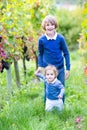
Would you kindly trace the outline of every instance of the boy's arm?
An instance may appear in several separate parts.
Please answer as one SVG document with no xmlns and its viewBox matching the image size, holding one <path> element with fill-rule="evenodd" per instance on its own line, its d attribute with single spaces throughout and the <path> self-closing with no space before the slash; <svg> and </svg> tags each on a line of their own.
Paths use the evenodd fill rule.
<svg viewBox="0 0 87 130">
<path fill-rule="evenodd" d="M 41 39 L 41 37 L 38 41 L 38 67 L 43 67 L 43 52 L 44 50 L 43 45 Z"/>
<path fill-rule="evenodd" d="M 67 79 L 69 77 L 70 73 L 70 57 L 69 50 L 64 37 L 62 37 L 61 41 L 62 45 L 61 43 L 61 48 L 62 48 L 65 59 L 66 65 L 66 70 L 65 79 Z"/>
</svg>

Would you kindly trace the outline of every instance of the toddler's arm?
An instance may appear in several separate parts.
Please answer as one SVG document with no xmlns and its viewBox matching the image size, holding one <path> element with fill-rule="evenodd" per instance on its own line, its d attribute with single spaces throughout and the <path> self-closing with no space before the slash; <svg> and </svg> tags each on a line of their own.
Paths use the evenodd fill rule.
<svg viewBox="0 0 87 130">
<path fill-rule="evenodd" d="M 59 81 L 58 84 L 60 91 L 60 95 L 59 93 L 58 98 L 62 99 L 65 91 L 63 84 Z"/>
<path fill-rule="evenodd" d="M 45 81 L 45 77 L 42 73 L 38 73 L 36 70 L 35 75 Z"/>
<path fill-rule="evenodd" d="M 59 95 L 58 96 L 59 99 L 62 99 L 64 94 L 64 90 L 65 92 L 64 88 L 62 88 Z"/>
</svg>

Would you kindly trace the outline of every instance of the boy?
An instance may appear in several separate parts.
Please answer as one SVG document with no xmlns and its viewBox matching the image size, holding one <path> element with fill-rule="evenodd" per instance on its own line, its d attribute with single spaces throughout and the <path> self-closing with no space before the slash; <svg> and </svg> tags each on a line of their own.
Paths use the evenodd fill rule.
<svg viewBox="0 0 87 130">
<path fill-rule="evenodd" d="M 68 48 L 64 37 L 60 34 L 56 32 L 56 29 L 58 26 L 56 19 L 52 16 L 51 15 L 47 15 L 42 22 L 42 27 L 45 31 L 45 34 L 39 38 L 38 45 L 38 53 L 39 51 L 38 58 L 38 67 L 37 72 L 41 72 L 42 71 L 42 67 L 46 67 L 48 64 L 52 64 L 52 65 L 56 66 L 57 70 L 58 68 L 59 73 L 58 77 L 57 77 L 65 87 L 65 79 L 67 79 L 69 77 L 70 73 L 70 57 Z M 66 72 L 65 74 L 65 70 L 64 65 L 66 66 Z M 65 64 L 64 64 L 64 60 L 65 60 Z"/>
</svg>

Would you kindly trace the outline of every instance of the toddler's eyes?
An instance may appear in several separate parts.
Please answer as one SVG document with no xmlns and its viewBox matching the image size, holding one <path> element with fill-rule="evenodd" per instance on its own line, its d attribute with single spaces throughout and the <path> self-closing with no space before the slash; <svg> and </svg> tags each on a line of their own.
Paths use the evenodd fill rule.
<svg viewBox="0 0 87 130">
<path fill-rule="evenodd" d="M 48 76 L 49 76 L 49 74 L 45 74 Z"/>
<path fill-rule="evenodd" d="M 50 24 L 53 26 L 56 24 L 52 23 Z"/>
<path fill-rule="evenodd" d="M 55 74 L 46 74 L 47 76 L 52 75 L 53 76 Z"/>
</svg>

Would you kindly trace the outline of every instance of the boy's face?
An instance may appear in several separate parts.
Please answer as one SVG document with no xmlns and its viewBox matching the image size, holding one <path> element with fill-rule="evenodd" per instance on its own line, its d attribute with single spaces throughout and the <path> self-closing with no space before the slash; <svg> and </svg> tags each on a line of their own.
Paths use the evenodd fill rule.
<svg viewBox="0 0 87 130">
<path fill-rule="evenodd" d="M 45 74 L 47 80 L 49 83 L 53 82 L 55 78 L 55 74 L 53 70 L 47 70 L 46 72 L 46 76 Z"/>
<path fill-rule="evenodd" d="M 47 22 L 45 26 L 47 32 L 48 31 L 49 32 L 50 31 L 54 31 L 55 29 L 55 25 L 50 23 L 51 22 Z"/>
</svg>

